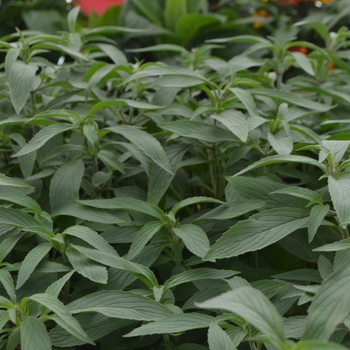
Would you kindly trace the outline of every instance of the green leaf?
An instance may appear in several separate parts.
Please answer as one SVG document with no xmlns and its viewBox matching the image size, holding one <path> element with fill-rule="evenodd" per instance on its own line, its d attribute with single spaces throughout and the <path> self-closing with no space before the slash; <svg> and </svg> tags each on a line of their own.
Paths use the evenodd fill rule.
<svg viewBox="0 0 350 350">
<path fill-rule="evenodd" d="M 252 118 L 260 118 L 259 113 L 256 106 L 253 98 L 249 91 L 238 88 L 230 88 L 231 92 L 233 92 L 246 108 L 249 114 Z"/>
<path fill-rule="evenodd" d="M 188 250 L 198 257 L 203 258 L 207 253 L 210 248 L 209 240 L 205 232 L 199 226 L 190 224 L 182 225 L 175 228 L 173 228 L 173 232 L 182 240 Z"/>
<path fill-rule="evenodd" d="M 322 281 L 319 271 L 310 269 L 299 269 L 297 270 L 289 271 L 273 275 L 271 277 L 284 280 L 300 281 L 304 281 L 317 283 L 321 283 Z"/>
<path fill-rule="evenodd" d="M 158 140 L 151 135 L 144 131 L 136 127 L 124 125 L 119 126 L 111 127 L 106 129 L 118 134 L 120 134 L 127 139 L 146 154 L 148 156 L 157 164 L 166 171 L 170 174 L 173 174 L 173 171 L 170 165 L 167 157 L 164 150 Z"/>
<path fill-rule="evenodd" d="M 147 335 L 156 334 L 170 334 L 174 333 L 183 332 L 189 330 L 205 328 L 209 327 L 214 318 L 211 316 L 198 313 L 188 313 L 186 314 L 179 314 L 172 316 L 166 318 L 158 321 L 143 325 L 135 329 L 131 332 L 123 336 L 131 337 Z"/>
<path fill-rule="evenodd" d="M 179 274 L 173 276 L 164 283 L 164 289 L 167 290 L 175 287 L 182 284 L 202 280 L 214 280 L 219 279 L 219 280 L 227 278 L 239 273 L 239 272 L 235 271 L 223 270 L 216 269 L 203 267 L 204 268 L 199 268 L 185 271 Z"/>
<path fill-rule="evenodd" d="M 171 211 L 175 216 L 179 210 L 188 206 L 199 203 L 208 203 L 223 204 L 223 202 L 217 199 L 209 197 L 199 196 L 198 197 L 194 197 L 185 199 L 179 202 L 172 207 Z"/>
<path fill-rule="evenodd" d="M 264 166 L 272 164 L 289 162 L 294 163 L 299 163 L 313 165 L 319 168 L 325 172 L 326 172 L 326 170 L 325 166 L 312 158 L 303 156 L 289 155 L 274 155 L 276 156 L 271 156 L 263 158 L 255 162 L 244 169 L 240 171 L 234 175 L 232 176 L 238 176 L 243 174 L 251 170 Z"/>
<path fill-rule="evenodd" d="M 21 342 L 21 349 L 26 350 L 51 350 L 51 341 L 45 327 L 44 323 L 37 318 L 29 316 L 25 318 L 21 324 L 20 328 Z"/>
<path fill-rule="evenodd" d="M 277 134 L 273 134 L 270 132 L 267 133 L 268 139 L 273 149 L 280 155 L 288 155 L 292 152 L 293 148 L 293 141 L 291 137 L 286 134 L 285 130 L 280 130 Z"/>
<path fill-rule="evenodd" d="M 110 244 L 100 235 L 95 231 L 87 227 L 86 227 L 78 225 L 74 226 L 71 226 L 64 230 L 63 235 L 67 235 L 76 237 L 91 245 L 93 247 L 101 251 L 101 252 L 105 252 L 119 256 L 118 255 L 118 254 Z"/>
<path fill-rule="evenodd" d="M 9 202 L 11 202 L 24 207 L 30 209 L 34 211 L 41 212 L 42 210 L 40 206 L 35 200 L 30 197 L 22 195 L 16 194 L 17 195 L 11 194 L 1 194 L 1 198 L 0 199 Z"/>
<path fill-rule="evenodd" d="M 69 30 L 72 34 L 73 33 L 76 31 L 76 24 L 79 13 L 80 8 L 78 7 L 73 7 L 69 12 L 67 18 L 67 19 Z"/>
<path fill-rule="evenodd" d="M 187 13 L 187 7 L 186 0 L 166 0 L 164 13 L 164 17 L 165 23 L 167 28 L 174 32 L 177 26 L 178 22 L 181 17 Z"/>
<path fill-rule="evenodd" d="M 339 344 L 329 342 L 317 341 L 318 340 L 314 341 L 310 340 L 312 341 L 303 341 L 295 345 L 291 350 L 346 350 L 347 348 Z"/>
<path fill-rule="evenodd" d="M 1 283 L 4 287 L 7 293 L 11 299 L 14 299 L 15 295 L 15 289 L 13 280 L 11 275 L 8 271 L 4 269 L 0 269 L 0 281 Z"/>
<path fill-rule="evenodd" d="M 268 210 L 251 216 L 248 220 L 241 221 L 228 230 L 223 235 L 212 247 L 204 258 L 206 260 L 226 258 L 240 255 L 244 253 L 261 249 L 278 241 L 298 229 L 306 226 L 308 222 L 309 213 L 303 209 L 287 207 L 280 207 L 282 208 Z"/>
<path fill-rule="evenodd" d="M 333 265 L 327 258 L 322 255 L 321 254 L 318 260 L 318 269 L 323 280 L 327 279 L 331 274 L 333 271 Z"/>
<path fill-rule="evenodd" d="M 104 164 L 116 170 L 117 170 L 123 174 L 125 173 L 125 170 L 122 164 L 119 160 L 116 155 L 109 151 L 105 150 L 101 150 L 97 155 L 97 158 L 101 160 Z"/>
<path fill-rule="evenodd" d="M 248 124 L 245 116 L 241 113 L 242 112 L 230 110 L 232 111 L 226 111 L 222 113 L 219 115 L 213 115 L 212 118 L 222 123 L 223 125 L 243 142 L 246 142 L 248 137 Z"/>
<path fill-rule="evenodd" d="M 31 249 L 24 259 L 19 270 L 17 282 L 16 289 L 19 289 L 29 278 L 37 266 L 40 262 L 48 253 L 52 247 L 52 243 L 45 242 Z"/>
<path fill-rule="evenodd" d="M 32 64 L 26 64 L 21 61 L 17 61 L 12 63 L 8 76 L 10 92 L 11 101 L 15 110 L 18 115 L 25 105 L 34 84 L 37 67 Z"/>
<path fill-rule="evenodd" d="M 16 209 L 0 207 L 0 223 L 3 224 L 12 226 L 20 228 L 31 226 L 40 226 L 40 223 L 38 221 L 28 214 Z"/>
<path fill-rule="evenodd" d="M 142 229 L 138 232 L 131 245 L 127 256 L 128 260 L 131 260 L 140 253 L 152 237 L 164 226 L 164 222 L 158 221 L 151 221 L 142 227 Z"/>
<path fill-rule="evenodd" d="M 184 137 L 196 139 L 203 141 L 210 142 L 233 141 L 235 140 L 235 136 L 229 131 L 213 125 L 208 125 L 202 122 L 183 120 L 179 121 L 170 122 L 157 125 L 161 128 L 173 132 L 173 133 Z"/>
<path fill-rule="evenodd" d="M 226 332 L 221 329 L 216 322 L 213 322 L 210 326 L 208 332 L 208 342 L 210 350 L 234 350 L 236 349 L 232 341 Z"/>
<path fill-rule="evenodd" d="M 329 106 L 316 102 L 310 100 L 289 92 L 279 90 L 267 89 L 255 89 L 250 91 L 252 94 L 257 95 L 264 96 L 277 99 L 295 105 L 316 111 L 320 112 L 324 112 L 330 110 L 333 106 Z"/>
<path fill-rule="evenodd" d="M 134 275 L 143 281 L 147 286 L 151 288 L 155 286 L 158 286 L 158 282 L 153 272 L 148 268 L 140 264 L 135 263 L 127 260 L 121 257 L 108 253 L 71 244 L 71 248 L 72 247 L 89 258 L 101 264 L 109 266 L 129 273 Z"/>
<path fill-rule="evenodd" d="M 202 220 L 225 220 L 234 218 L 255 210 L 259 209 L 265 206 L 265 202 L 261 201 L 247 200 L 239 200 L 239 201 L 231 203 L 227 205 L 223 205 L 216 208 L 204 214 L 195 220 L 196 223 Z"/>
<path fill-rule="evenodd" d="M 22 188 L 27 188 L 29 189 L 34 187 L 30 186 L 23 182 L 19 180 L 15 180 L 3 174 L 0 174 L 0 186 L 6 186 Z"/>
<path fill-rule="evenodd" d="M 336 179 L 331 176 L 328 177 L 328 186 L 329 190 L 335 210 L 339 219 L 341 225 L 344 226 L 350 221 L 350 176 L 346 173 L 341 173 Z"/>
<path fill-rule="evenodd" d="M 32 300 L 45 307 L 55 313 L 55 317 L 56 315 L 60 326 L 79 339 L 87 343 L 94 345 L 94 343 L 89 338 L 76 320 L 72 316 L 66 306 L 55 297 L 49 294 L 40 293 L 32 295 L 27 299 Z"/>
<path fill-rule="evenodd" d="M 12 330 L 7 340 L 7 345 L 6 350 L 15 350 L 20 341 L 20 328 L 16 327 L 16 328 Z"/>
<path fill-rule="evenodd" d="M 74 270 L 73 270 L 68 273 L 51 284 L 45 291 L 46 294 L 49 294 L 57 298 L 58 298 L 60 292 L 65 285 L 76 271 Z"/>
<path fill-rule="evenodd" d="M 8 238 L 4 239 L 0 244 L 0 262 L 3 262 L 6 257 L 13 249 L 13 248 L 19 240 L 23 235 L 24 234 L 15 234 L 17 235 L 13 235 Z"/>
<path fill-rule="evenodd" d="M 55 136 L 66 131 L 73 129 L 75 127 L 71 124 L 63 123 L 55 123 L 41 130 L 37 133 L 35 135 L 20 151 L 13 155 L 13 157 L 17 157 L 22 156 L 37 150 L 47 143 L 51 139 Z"/>
<path fill-rule="evenodd" d="M 72 216 L 80 219 L 98 223 L 111 224 L 120 224 L 125 222 L 125 221 L 114 216 L 103 210 L 100 210 L 96 208 L 93 209 L 89 207 L 79 203 L 73 203 L 62 207 L 57 210 L 50 216 L 54 218 L 58 216 Z"/>
<path fill-rule="evenodd" d="M 88 258 L 73 248 L 69 247 L 65 252 L 69 261 L 75 270 L 80 274 L 93 282 L 102 284 L 106 284 L 108 280 L 108 275 L 106 267 Z"/>
<path fill-rule="evenodd" d="M 315 235 L 325 216 L 327 215 L 330 208 L 329 205 L 316 205 L 312 207 L 310 214 L 310 218 L 308 226 L 308 236 L 309 242 L 313 242 L 312 241 Z"/>
<path fill-rule="evenodd" d="M 314 249 L 314 251 L 319 251 L 330 252 L 334 251 L 334 252 L 346 250 L 350 249 L 350 238 L 347 238 L 333 243 L 324 245 L 318 248 Z"/>
<path fill-rule="evenodd" d="M 317 200 L 319 195 L 318 193 L 307 188 L 292 186 L 288 186 L 271 192 L 271 194 L 278 194 L 276 193 L 286 194 L 297 197 L 307 199 L 305 200 L 311 201 L 315 201 Z"/>
<path fill-rule="evenodd" d="M 243 318 L 260 330 L 265 335 L 268 337 L 269 341 L 279 348 L 284 348 L 286 341 L 284 330 L 281 317 L 271 302 L 259 291 L 250 287 L 241 287 L 213 298 L 197 305 L 198 307 L 208 309 L 220 309 L 234 313 Z"/>
<path fill-rule="evenodd" d="M 139 212 L 145 214 L 152 216 L 159 220 L 164 220 L 165 216 L 164 212 L 160 208 L 156 206 L 142 201 L 134 198 L 111 198 L 113 199 L 95 200 L 82 200 L 78 202 L 82 204 L 90 207 L 102 209 L 113 210 L 123 210 Z"/>
<path fill-rule="evenodd" d="M 201 31 L 211 26 L 215 25 L 220 24 L 220 19 L 214 16 L 202 14 L 185 14 L 180 17 L 175 18 L 177 22 L 176 25 L 175 32 L 178 38 L 180 38 L 182 46 L 187 47 L 189 43 L 190 43 L 199 35 Z M 180 0 L 169 0 L 178 3 L 185 0 L 178 1 Z"/>
<path fill-rule="evenodd" d="M 165 306 L 155 301 L 139 295 L 128 292 L 112 290 L 108 291 L 104 290 L 99 292 L 91 293 L 76 300 L 67 305 L 68 308 L 72 314 L 87 312 L 97 312 L 112 318 L 117 318 L 144 321 L 151 321 L 160 320 L 173 315 L 172 312 L 168 310 Z"/>
<path fill-rule="evenodd" d="M 350 312 L 350 296 L 348 291 L 350 287 L 350 265 L 347 264 L 342 266 L 330 275 L 322 284 L 315 296 L 308 311 L 307 323 L 303 337 L 303 340 L 320 340 L 327 341 L 335 330 L 338 324 L 342 322 L 347 317 Z"/>
<path fill-rule="evenodd" d="M 305 54 L 298 52 L 289 52 L 290 55 L 294 58 L 296 62 L 299 66 L 302 69 L 308 74 L 312 76 L 316 75 L 311 64 L 308 58 Z"/>
<path fill-rule="evenodd" d="M 133 100 L 123 99 L 117 99 L 113 100 L 108 100 L 96 103 L 90 110 L 87 115 L 86 117 L 89 118 L 92 116 L 101 109 L 106 108 L 112 106 L 128 106 L 133 108 L 142 109 L 154 110 L 155 109 L 163 108 L 163 106 L 159 106 L 146 103 L 147 102 L 142 102 Z M 125 125 L 124 125 L 123 127 L 129 127 Z M 114 128 L 116 127 L 111 127 Z"/>
<path fill-rule="evenodd" d="M 147 202 L 151 204 L 157 205 L 170 185 L 175 175 L 170 174 L 160 167 L 157 164 L 153 163 L 149 177 L 148 185 Z M 188 148 L 181 145 L 172 145 L 165 149 L 166 154 L 174 173 L 175 173 L 178 166 L 187 149 Z"/>
<path fill-rule="evenodd" d="M 80 160 L 74 160 L 62 166 L 58 169 L 54 175 L 51 180 L 50 187 L 50 196 L 51 210 L 54 212 L 63 207 L 69 204 L 75 203 L 79 198 L 79 192 L 80 186 L 84 172 L 84 163 Z"/>
</svg>

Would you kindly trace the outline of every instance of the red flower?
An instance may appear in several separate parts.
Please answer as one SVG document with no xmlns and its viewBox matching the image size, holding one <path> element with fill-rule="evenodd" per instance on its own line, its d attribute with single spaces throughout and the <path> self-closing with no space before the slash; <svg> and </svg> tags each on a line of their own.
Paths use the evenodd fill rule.
<svg viewBox="0 0 350 350">
<path fill-rule="evenodd" d="M 93 11 L 97 13 L 98 15 L 102 15 L 109 7 L 117 5 L 122 5 L 124 2 L 124 0 L 76 0 L 75 4 L 80 6 L 81 7 L 81 11 L 87 15 L 89 15 Z"/>
<path fill-rule="evenodd" d="M 306 47 L 294 46 L 289 49 L 290 52 L 299 52 L 306 55 L 308 53 L 308 49 Z"/>
</svg>

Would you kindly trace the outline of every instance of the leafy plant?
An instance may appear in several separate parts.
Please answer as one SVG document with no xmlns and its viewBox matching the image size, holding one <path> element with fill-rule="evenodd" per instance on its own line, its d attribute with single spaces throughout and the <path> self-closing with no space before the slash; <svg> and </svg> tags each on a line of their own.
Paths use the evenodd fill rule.
<svg viewBox="0 0 350 350">
<path fill-rule="evenodd" d="M 345 26 L 332 33 L 326 23 L 308 20 L 295 26 L 302 31 L 313 30 L 324 42 L 319 44 L 288 35 L 263 37 L 249 34 L 213 39 L 191 51 L 173 35 L 162 37 L 162 42 L 140 50 L 146 52 L 173 52 L 173 58 L 155 62 L 129 59 L 110 37 L 116 34 L 139 35 L 142 30 L 112 25 L 84 27 L 77 22 L 79 8 L 74 8 L 67 16 L 68 31 L 55 34 L 18 30 L 0 41 L 1 50 L 6 56 L 0 75 L 0 167 L 0 349 L 46 350 L 58 348 L 219 350 L 250 349 L 320 350 L 345 349 L 350 345 L 349 254 L 350 193 L 349 162 L 349 62 L 347 52 L 350 34 Z M 245 46 L 228 60 L 215 56 L 216 51 L 228 44 Z M 168 8 L 162 15 L 168 29 L 177 27 L 176 19 Z M 167 2 L 182 11 L 180 2 Z M 141 34 L 155 35 L 149 28 Z"/>
</svg>

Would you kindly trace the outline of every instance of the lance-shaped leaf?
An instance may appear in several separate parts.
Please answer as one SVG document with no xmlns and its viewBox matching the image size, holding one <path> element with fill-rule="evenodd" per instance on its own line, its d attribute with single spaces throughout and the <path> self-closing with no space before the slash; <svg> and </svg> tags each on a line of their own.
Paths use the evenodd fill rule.
<svg viewBox="0 0 350 350">
<path fill-rule="evenodd" d="M 148 287 L 153 288 L 154 286 L 158 286 L 158 282 L 153 272 L 148 268 L 140 264 L 135 263 L 127 260 L 121 257 L 109 253 L 83 247 L 71 244 L 72 247 L 92 260 L 104 265 L 108 266 L 127 272 L 136 276 L 145 283 Z"/>
<path fill-rule="evenodd" d="M 298 229 L 307 226 L 309 215 L 308 211 L 302 209 L 289 207 L 283 207 L 281 208 L 268 210 L 254 215 L 247 220 L 239 222 L 223 234 L 223 235 L 212 247 L 204 258 L 206 260 L 225 258 L 236 256 L 263 248 L 276 242 Z"/>
<path fill-rule="evenodd" d="M 291 137 L 287 135 L 287 133 L 283 130 L 275 134 L 270 133 L 272 132 L 268 132 L 268 140 L 270 143 L 273 149 L 280 155 L 288 155 L 292 152 L 293 148 L 293 141 Z"/>
<path fill-rule="evenodd" d="M 338 324 L 342 322 L 350 313 L 350 295 L 348 291 L 350 287 L 350 264 L 345 264 L 334 272 L 326 279 L 318 290 L 308 310 L 309 315 L 308 316 L 303 340 L 320 340 L 327 341 L 335 330 Z"/>
<path fill-rule="evenodd" d="M 38 221 L 28 214 L 16 209 L 9 208 L 5 208 L 1 207 L 0 210 L 0 224 L 10 225 L 11 226 L 15 227 L 22 228 L 30 226 L 40 226 L 40 223 Z"/>
<path fill-rule="evenodd" d="M 233 343 L 228 334 L 222 329 L 218 325 L 215 321 L 210 326 L 208 332 L 208 342 L 210 350 L 236 350 L 236 348 Z"/>
<path fill-rule="evenodd" d="M 149 110 L 163 108 L 163 106 L 153 105 L 145 102 L 135 101 L 136 100 L 121 99 L 114 100 L 109 100 L 100 102 L 96 104 L 92 107 L 87 115 L 87 119 L 93 115 L 98 111 L 101 109 L 106 108 L 112 106 L 127 106 L 140 109 L 151 109 Z"/>
<path fill-rule="evenodd" d="M 6 186 L 24 188 L 29 188 L 27 189 L 33 188 L 33 187 L 26 184 L 26 183 L 19 180 L 16 180 L 6 176 L 7 175 L 1 174 L 0 175 L 0 186 Z"/>
<path fill-rule="evenodd" d="M 120 224 L 125 222 L 125 221 L 114 216 L 103 210 L 95 208 L 94 209 L 83 205 L 79 203 L 72 203 L 60 208 L 50 215 L 54 218 L 61 215 L 68 216 L 72 216 L 81 219 L 98 223 L 111 224 Z"/>
<path fill-rule="evenodd" d="M 75 320 L 65 305 L 55 297 L 51 294 L 40 293 L 32 295 L 27 299 L 34 301 L 39 304 L 54 312 L 53 319 L 63 328 L 76 337 L 81 340 L 85 343 L 94 344 L 89 338 L 81 327 L 79 323 Z"/>
<path fill-rule="evenodd" d="M 93 282 L 102 284 L 106 284 L 108 280 L 108 275 L 106 267 L 88 258 L 70 246 L 65 252 L 69 261 L 75 270 L 80 274 Z"/>
<path fill-rule="evenodd" d="M 118 255 L 117 253 L 111 245 L 100 235 L 95 231 L 87 227 L 76 225 L 77 226 L 72 226 L 66 229 L 62 234 L 63 234 L 76 237 L 91 245 L 93 247 L 103 252 L 106 252 L 112 254 Z"/>
<path fill-rule="evenodd" d="M 131 337 L 147 335 L 154 334 L 170 334 L 174 333 L 183 332 L 189 330 L 205 328 L 209 327 L 214 318 L 211 316 L 198 313 L 190 313 L 186 314 L 179 314 L 154 322 L 147 324 L 135 329 L 131 332 L 124 336 L 127 337 Z"/>
<path fill-rule="evenodd" d="M 51 284 L 45 291 L 46 294 L 49 294 L 55 296 L 53 297 L 58 297 L 62 289 L 67 282 L 72 276 L 75 272 L 75 270 L 72 270 L 72 271 L 68 273 L 62 277 Z"/>
<path fill-rule="evenodd" d="M 257 328 L 276 346 L 280 349 L 286 344 L 286 341 L 284 329 L 281 317 L 272 303 L 259 291 L 251 287 L 241 287 L 213 298 L 197 305 L 198 307 L 208 309 L 220 309 L 234 313 L 243 318 Z"/>
<path fill-rule="evenodd" d="M 256 105 L 252 96 L 247 90 L 245 90 L 238 88 L 230 88 L 230 89 L 237 97 L 243 104 L 252 118 L 260 118 L 259 115 Z"/>
<path fill-rule="evenodd" d="M 121 125 L 119 126 L 110 127 L 106 129 L 118 134 L 120 134 L 141 150 L 157 164 L 166 171 L 171 174 L 173 174 L 173 171 L 169 163 L 169 161 L 164 150 L 158 140 L 148 133 L 134 126 Z"/>
<path fill-rule="evenodd" d="M 35 200 L 30 197 L 23 195 L 15 194 L 1 194 L 1 198 L 0 199 L 6 201 L 14 203 L 19 205 L 20 206 L 30 209 L 34 211 L 41 212 L 42 210 L 40 206 Z"/>
<path fill-rule="evenodd" d="M 3 268 L 4 269 L 0 269 L 0 283 L 2 284 L 10 298 L 13 299 L 15 296 L 15 289 L 13 280 L 11 275 L 8 271 Z"/>
<path fill-rule="evenodd" d="M 12 157 L 18 157 L 32 152 L 40 148 L 47 142 L 52 138 L 57 135 L 66 131 L 73 129 L 75 127 L 71 124 L 63 123 L 55 123 L 39 131 L 22 149 Z"/>
<path fill-rule="evenodd" d="M 324 112 L 330 110 L 332 106 L 325 105 L 300 96 L 289 92 L 279 90 L 267 89 L 255 89 L 250 91 L 252 94 L 264 96 L 271 98 L 275 98 L 291 104 L 309 109 L 315 110 L 320 112 Z"/>
<path fill-rule="evenodd" d="M 128 259 L 131 260 L 142 251 L 142 250 L 153 236 L 164 226 L 164 222 L 158 221 L 154 221 L 147 223 L 137 234 L 131 245 L 130 249 L 128 253 Z"/>
<path fill-rule="evenodd" d="M 8 77 L 10 89 L 10 93 L 11 101 L 17 114 L 19 114 L 24 106 L 26 102 L 33 87 L 35 76 L 37 69 L 36 65 L 30 64 L 26 64 L 21 61 L 16 61 L 11 64 L 11 68 L 9 72 Z"/>
<path fill-rule="evenodd" d="M 344 226 L 350 221 L 350 177 L 348 173 L 341 173 L 336 179 L 331 176 L 328 177 L 328 186 L 334 207 L 341 225 Z"/>
<path fill-rule="evenodd" d="M 17 282 L 16 289 L 19 289 L 29 278 L 37 266 L 52 248 L 52 243 L 45 242 L 35 247 L 31 250 L 29 252 L 24 259 L 19 270 Z"/>
<path fill-rule="evenodd" d="M 348 348 L 342 345 L 334 343 L 322 341 L 312 340 L 308 341 L 302 341 L 295 345 L 296 346 L 290 349 L 293 350 L 344 350 L 348 349 Z"/>
<path fill-rule="evenodd" d="M 179 202 L 173 206 L 171 210 L 174 215 L 176 215 L 179 210 L 188 206 L 191 205 L 199 203 L 212 203 L 221 204 L 225 203 L 217 199 L 209 197 L 200 196 L 198 197 L 193 197 L 185 199 Z"/>
<path fill-rule="evenodd" d="M 248 137 L 248 125 L 246 117 L 240 111 L 228 110 L 229 111 L 225 111 L 219 115 L 213 115 L 212 118 L 218 121 L 223 124 L 223 125 L 243 142 L 246 142 Z"/>
<path fill-rule="evenodd" d="M 52 349 L 51 345 L 51 341 L 48 334 L 45 326 L 43 322 L 37 318 L 29 316 L 25 318 L 21 324 L 20 328 L 21 344 L 21 349 L 26 350 L 50 350 Z"/>
<path fill-rule="evenodd" d="M 195 220 L 196 223 L 202 220 L 225 220 L 234 218 L 255 210 L 256 210 L 265 206 L 265 202 L 256 200 L 239 200 L 239 201 L 231 203 L 227 205 L 222 205 L 204 214 Z"/>
<path fill-rule="evenodd" d="M 127 198 L 121 197 L 119 198 L 106 199 L 96 200 L 82 200 L 78 202 L 82 204 L 90 207 L 102 209 L 113 210 L 122 210 L 139 212 L 145 214 L 149 215 L 158 219 L 159 220 L 164 220 L 165 214 L 160 208 L 156 206 L 142 201 L 138 199 L 132 198 Z"/>
<path fill-rule="evenodd" d="M 310 243 L 313 239 L 316 233 L 324 218 L 327 214 L 330 208 L 328 204 L 326 205 L 315 205 L 311 210 L 310 214 L 310 218 L 308 226 L 308 237 Z"/>
<path fill-rule="evenodd" d="M 186 120 L 180 120 L 157 125 L 161 128 L 173 132 L 174 134 L 189 138 L 196 139 L 203 141 L 210 142 L 233 141 L 237 140 L 235 136 L 229 131 L 217 126 L 211 125 L 206 124 L 202 122 Z"/>
<path fill-rule="evenodd" d="M 298 52 L 289 52 L 290 55 L 292 55 L 296 62 L 299 66 L 302 69 L 307 73 L 312 76 L 316 75 L 311 64 L 308 58 L 305 54 Z"/>
<path fill-rule="evenodd" d="M 272 156 L 266 157 L 258 161 L 257 161 L 246 168 L 238 172 L 237 174 L 233 175 L 234 176 L 238 176 L 243 174 L 251 170 L 264 166 L 272 164 L 289 162 L 294 163 L 299 163 L 313 165 L 319 168 L 325 172 L 326 172 L 326 170 L 325 166 L 314 159 L 309 157 L 302 156 L 288 155 L 274 155 L 276 156 Z"/>
<path fill-rule="evenodd" d="M 172 315 L 172 312 L 163 305 L 155 301 L 139 295 L 130 292 L 111 290 L 104 290 L 98 292 L 92 293 L 76 300 L 67 305 L 67 306 L 71 313 L 75 314 L 85 312 L 97 312 L 112 318 L 117 318 L 144 321 L 153 321 L 163 319 Z"/>
<path fill-rule="evenodd" d="M 50 187 L 50 202 L 52 211 L 56 211 L 61 208 L 69 204 L 75 203 L 79 198 L 79 191 L 81 182 L 84 172 L 84 163 L 80 160 L 75 160 L 64 165 L 58 169 L 51 180 Z"/>
<path fill-rule="evenodd" d="M 238 271 L 234 271 L 215 269 L 202 267 L 204 268 L 199 268 L 185 271 L 179 274 L 173 276 L 164 283 L 164 289 L 167 290 L 179 285 L 200 280 L 204 280 L 209 279 L 209 280 L 224 279 L 232 276 L 239 273 Z"/>
<path fill-rule="evenodd" d="M 334 252 L 346 250 L 350 249 L 350 238 L 347 238 L 333 243 L 324 245 L 318 248 L 314 249 L 314 251 L 320 251 L 329 252 L 334 251 Z"/>
<path fill-rule="evenodd" d="M 203 258 L 206 254 L 210 248 L 209 240 L 206 234 L 200 226 L 189 224 L 184 224 L 186 225 L 181 225 L 175 228 L 173 228 L 173 232 L 182 240 L 188 250 L 197 256 Z"/>
</svg>

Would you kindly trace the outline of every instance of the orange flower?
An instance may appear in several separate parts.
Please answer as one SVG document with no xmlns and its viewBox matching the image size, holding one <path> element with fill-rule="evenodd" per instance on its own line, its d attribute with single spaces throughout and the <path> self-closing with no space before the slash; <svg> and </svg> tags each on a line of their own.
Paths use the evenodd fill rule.
<svg viewBox="0 0 350 350">
<path fill-rule="evenodd" d="M 268 12 L 265 10 L 259 10 L 255 12 L 251 15 L 254 17 L 261 17 L 268 18 L 269 16 L 268 17 Z M 254 22 L 253 25 L 254 28 L 259 28 L 263 26 L 263 23 L 258 21 L 256 22 Z"/>
<path fill-rule="evenodd" d="M 336 67 L 334 62 L 330 62 L 329 65 L 329 70 L 334 70 L 335 68 Z"/>
<path fill-rule="evenodd" d="M 308 53 L 308 49 L 306 47 L 294 46 L 290 48 L 289 51 L 292 52 L 299 52 L 305 55 Z"/>
</svg>

